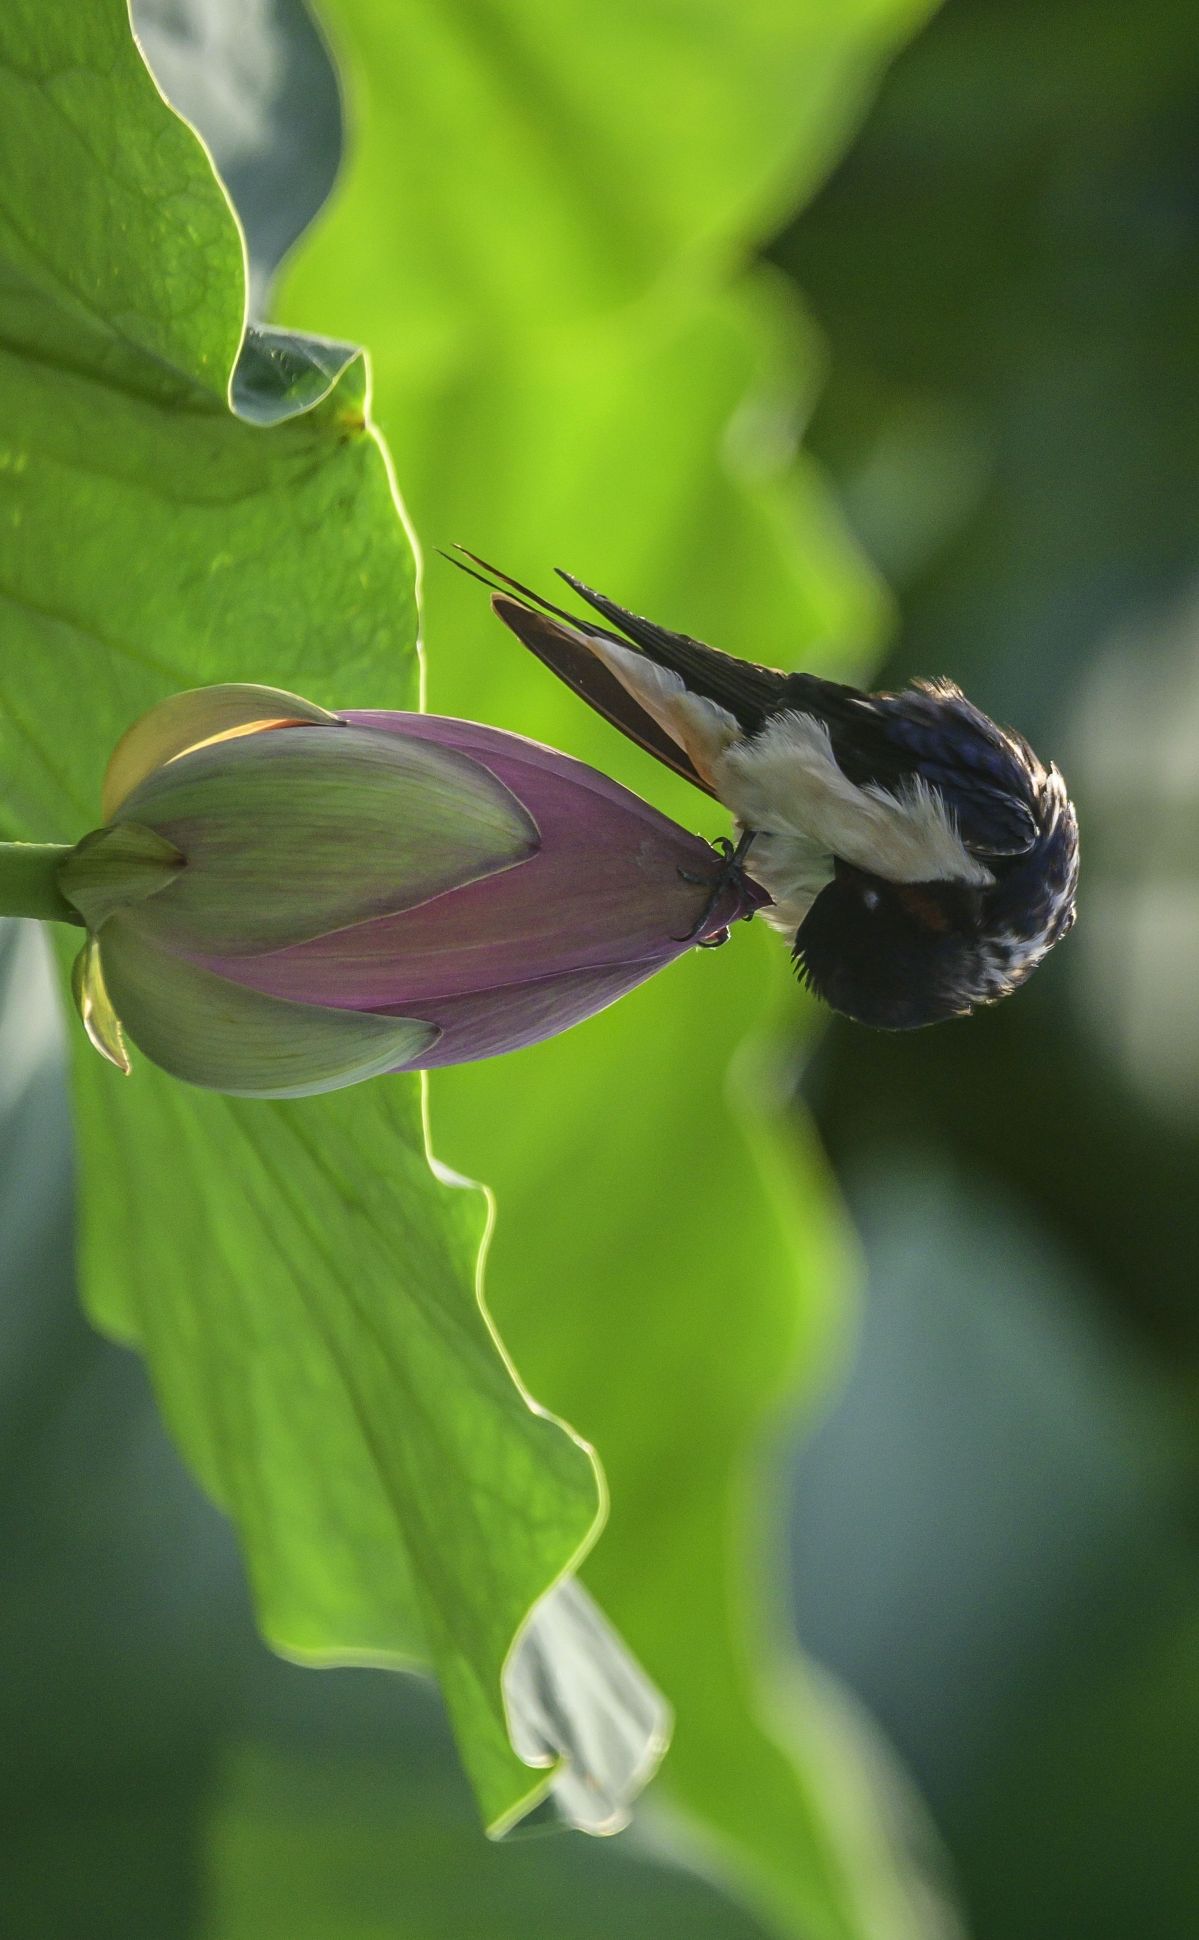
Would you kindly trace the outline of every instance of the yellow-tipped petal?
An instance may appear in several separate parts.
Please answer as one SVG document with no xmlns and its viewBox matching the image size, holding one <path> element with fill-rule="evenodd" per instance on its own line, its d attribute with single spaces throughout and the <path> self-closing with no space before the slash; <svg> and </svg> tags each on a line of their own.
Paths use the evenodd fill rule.
<svg viewBox="0 0 1199 1940">
<path fill-rule="evenodd" d="M 102 820 L 110 822 L 131 791 L 154 770 L 195 746 L 233 734 L 298 725 L 337 724 L 337 717 L 319 706 L 284 690 L 250 684 L 223 684 L 183 692 L 169 697 L 135 722 L 118 742 L 107 767 L 101 795 Z"/>
<path fill-rule="evenodd" d="M 171 1075 L 200 1086 L 242 1096 L 290 1098 L 332 1090 L 393 1070 L 428 1051 L 441 1034 L 436 1026 L 423 1021 L 299 1003 L 260 994 L 151 946 L 119 914 L 106 925 L 102 944 L 105 980 L 124 1029 L 140 1051 Z"/>
<path fill-rule="evenodd" d="M 127 1076 L 131 1068 L 120 1025 L 106 986 L 96 937 L 90 935 L 72 967 L 72 992 L 83 1025 L 89 1039 L 97 1051 Z"/>
</svg>

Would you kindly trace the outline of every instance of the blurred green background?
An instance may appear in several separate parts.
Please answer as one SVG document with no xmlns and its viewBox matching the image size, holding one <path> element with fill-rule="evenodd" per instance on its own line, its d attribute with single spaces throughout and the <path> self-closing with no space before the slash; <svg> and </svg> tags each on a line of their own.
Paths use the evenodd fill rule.
<svg viewBox="0 0 1199 1940">
<path fill-rule="evenodd" d="M 737 585 L 767 544 L 728 496 L 697 505 L 685 447 L 668 452 L 652 506 L 631 492 L 628 532 L 610 476 L 589 557 L 562 561 L 602 581 L 605 551 L 641 559 L 642 583 L 608 589 L 651 610 L 655 577 L 691 603 L 660 614 L 763 658 L 819 651 L 881 684 L 944 671 L 1063 764 L 1084 818 L 1084 897 L 1079 928 L 1024 994 L 970 1024 L 894 1041 L 833 1024 L 801 1039 L 799 999 L 782 991 L 763 1078 L 814 1113 L 856 1228 L 863 1287 L 855 1349 L 813 1432 L 811 1408 L 754 1524 L 762 1569 L 787 1581 L 796 1634 L 881 1723 L 928 1803 L 934 1827 L 906 1828 L 982 1940 L 1181 1938 L 1199 1929 L 1199 1599 L 1194 1470 L 1199 1032 L 1193 827 L 1199 814 L 1199 601 L 1193 519 L 1199 481 L 1199 20 L 1188 5 L 950 0 L 931 20 L 863 7 L 856 58 L 834 59 L 831 0 L 754 10 L 791 58 L 802 12 L 814 78 L 795 111 L 806 159 L 755 185 L 759 292 L 775 291 L 779 343 L 747 417 L 732 383 L 723 437 L 734 469 L 769 472 L 755 519 L 772 530 L 798 501 L 826 553 L 798 573 L 791 614 L 768 641 L 729 632 L 752 604 Z M 650 1811 L 642 1830 L 603 1847 L 564 1835 L 487 1848 L 432 1692 L 382 1673 L 299 1671 L 258 1645 L 230 1535 L 178 1468 L 134 1360 L 91 1334 L 77 1314 L 70 1262 L 70 1146 L 57 1027 L 31 939 L 7 933 L 3 1035 L 0 1567 L 0 1792 L 5 1830 L 0 1923 L 13 1936 L 361 1940 L 642 1933 L 741 1940 L 766 1930 L 731 1897 L 736 1873 Z M 205 128 L 249 232 L 254 306 L 336 175 L 344 125 L 326 52 L 297 6 L 157 3 L 137 15 L 162 84 Z M 427 301 L 410 329 L 397 301 L 392 342 L 374 340 L 384 426 L 425 546 L 464 537 L 487 552 L 528 459 L 488 447 L 501 349 L 485 365 Z M 566 531 L 586 530 L 589 473 L 623 376 L 586 308 L 642 304 L 641 355 L 651 369 L 668 334 L 661 306 L 630 290 L 571 287 L 585 266 L 538 253 L 571 240 L 548 219 L 521 271 L 554 418 L 540 425 L 542 558 L 527 504 L 518 573 L 556 563 Z M 431 703 L 536 731 L 469 596 L 428 567 Z M 346 334 L 387 266 L 332 241 L 330 262 L 281 284 L 284 320 Z M 451 172 L 438 166 L 432 60 L 450 7 L 411 9 L 429 37 L 407 108 L 428 124 L 429 180 L 391 186 L 432 262 Z M 553 159 L 553 102 L 499 30 L 527 13 L 513 1 L 471 16 Z M 652 10 L 662 61 L 703 105 L 705 7 Z M 604 1452 L 603 1409 L 568 1363 L 537 1370 Z M 448 1086 L 439 1145 L 465 1163 L 478 1092 Z M 486 156 L 470 168 L 480 315 L 488 296 Z M 683 279 L 722 241 L 719 166 L 738 157 L 713 141 L 712 239 L 699 230 Z M 651 1245 L 652 1187 L 622 1213 L 626 1246 Z M 684 801 L 614 749 L 610 765 L 680 815 Z M 877 584 L 817 495 L 810 459 L 821 466 Z M 625 264 L 655 247 L 630 181 Z M 646 136 L 655 189 L 668 206 L 670 142 Z M 577 90 L 622 85 L 596 43 Z M 513 1294 L 505 1316 L 526 1367 L 538 1348 Z M 654 424 L 630 423 L 609 466 L 631 465 Z M 824 185 L 802 211 L 784 204 L 798 174 Z M 399 405 L 407 387 L 428 397 L 428 428 Z M 854 1931 L 881 1940 L 901 1931 L 883 1912 Z M 330 32 L 351 40 L 350 6 L 329 9 Z M 788 102 L 763 101 L 785 149 Z M 615 1478 L 617 1516 L 646 1516 Z M 546 319 L 562 308 L 583 317 L 563 336 Z"/>
</svg>

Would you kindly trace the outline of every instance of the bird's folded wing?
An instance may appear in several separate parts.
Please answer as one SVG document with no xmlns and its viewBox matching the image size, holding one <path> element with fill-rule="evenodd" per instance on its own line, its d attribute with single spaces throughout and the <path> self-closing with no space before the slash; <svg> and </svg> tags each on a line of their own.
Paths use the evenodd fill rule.
<svg viewBox="0 0 1199 1940">
<path fill-rule="evenodd" d="M 559 622 L 504 593 L 493 593 L 492 609 L 528 649 L 599 714 L 662 763 L 710 795 L 716 793 L 706 771 L 704 723 L 689 721 L 685 684 L 676 676 L 667 675 L 635 651 Z M 736 724 L 726 715 L 730 732 L 736 733 Z"/>
</svg>

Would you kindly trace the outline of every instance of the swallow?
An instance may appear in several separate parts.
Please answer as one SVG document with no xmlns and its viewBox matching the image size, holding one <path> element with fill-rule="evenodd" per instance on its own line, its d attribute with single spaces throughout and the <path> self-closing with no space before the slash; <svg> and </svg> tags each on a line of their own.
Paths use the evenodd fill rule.
<svg viewBox="0 0 1199 1940">
<path fill-rule="evenodd" d="M 1078 820 L 1058 768 L 1042 763 L 1022 736 L 991 721 L 950 679 L 917 680 L 900 692 L 869 693 L 807 673 L 788 673 L 742 659 L 638 616 L 559 568 L 558 574 L 591 613 L 574 615 L 460 547 L 456 563 L 489 586 L 493 611 L 527 648 L 600 715 L 659 761 L 725 806 L 738 829 L 735 864 L 772 899 L 762 916 L 787 938 L 800 980 L 834 1010 L 876 1029 L 905 1030 L 968 1014 L 1019 987 L 1074 921 L 1078 871 Z"/>
</svg>

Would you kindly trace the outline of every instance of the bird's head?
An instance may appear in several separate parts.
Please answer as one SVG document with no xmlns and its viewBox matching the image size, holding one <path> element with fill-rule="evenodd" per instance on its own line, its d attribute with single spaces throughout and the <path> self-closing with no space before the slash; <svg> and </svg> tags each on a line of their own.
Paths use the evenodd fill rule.
<svg viewBox="0 0 1199 1940">
<path fill-rule="evenodd" d="M 837 860 L 834 878 L 817 896 L 796 935 L 793 954 L 802 981 L 833 1009 L 871 1027 L 894 1030 L 912 1029 L 967 1013 L 977 1004 L 1003 995 L 1016 979 L 1005 973 L 1004 953 L 989 930 L 987 890 L 954 880 L 911 883 L 889 881 Z"/>
<path fill-rule="evenodd" d="M 980 885 L 957 880 L 896 882 L 835 859 L 833 879 L 819 892 L 796 934 L 792 953 L 802 980 L 833 1009 L 877 1029 L 912 1029 L 966 1013 L 1014 991 L 1073 924 L 1079 867 L 1078 822 L 1058 770 L 1040 770 L 1036 840 L 1020 852 L 989 855 L 990 880 Z"/>
</svg>

